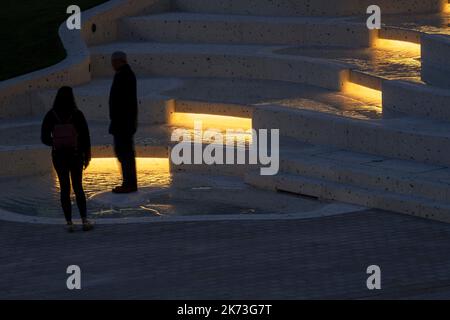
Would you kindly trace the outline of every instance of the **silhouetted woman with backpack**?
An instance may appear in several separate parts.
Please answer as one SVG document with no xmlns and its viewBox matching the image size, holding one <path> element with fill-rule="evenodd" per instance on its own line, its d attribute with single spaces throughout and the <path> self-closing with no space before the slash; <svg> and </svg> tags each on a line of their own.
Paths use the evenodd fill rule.
<svg viewBox="0 0 450 320">
<path fill-rule="evenodd" d="M 64 86 L 58 90 L 52 109 L 46 115 L 42 124 L 41 135 L 41 139 L 44 144 L 52 147 L 52 156 L 53 164 L 59 179 L 61 196 L 61 203 L 69 232 L 75 231 L 72 219 L 71 190 L 71 182 L 75 193 L 77 205 L 82 219 L 84 232 L 92 229 L 92 225 L 87 218 L 86 197 L 82 186 L 83 170 L 88 167 L 91 159 L 91 149 L 89 129 L 85 118 L 82 112 L 77 108 L 72 88 Z"/>
</svg>

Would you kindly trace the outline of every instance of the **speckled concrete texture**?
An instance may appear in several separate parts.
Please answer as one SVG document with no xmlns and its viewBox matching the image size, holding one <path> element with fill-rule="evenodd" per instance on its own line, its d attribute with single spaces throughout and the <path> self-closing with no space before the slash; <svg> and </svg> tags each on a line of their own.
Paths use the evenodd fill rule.
<svg viewBox="0 0 450 320">
<path fill-rule="evenodd" d="M 341 16 L 356 15 L 366 11 L 367 7 L 373 4 L 373 1 L 367 0 L 344 0 L 336 1 L 332 6 L 328 0 L 274 0 L 270 1 L 248 0 L 210 0 L 206 1 L 198 0 L 174 0 L 175 8 L 183 11 L 223 13 L 243 15 L 280 16 Z M 443 6 L 447 0 L 399 0 L 395 1 L 385 0 L 378 0 L 376 4 L 383 8 L 384 14 L 401 13 L 430 13 L 442 11 Z"/>
</svg>

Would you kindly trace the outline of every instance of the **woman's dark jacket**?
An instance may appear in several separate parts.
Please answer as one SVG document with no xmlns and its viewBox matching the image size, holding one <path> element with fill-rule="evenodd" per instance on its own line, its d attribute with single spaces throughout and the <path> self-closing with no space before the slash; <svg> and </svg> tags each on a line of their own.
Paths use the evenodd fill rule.
<svg viewBox="0 0 450 320">
<path fill-rule="evenodd" d="M 53 147 L 52 132 L 55 125 L 60 124 L 68 121 L 73 124 L 78 134 L 78 152 L 82 157 L 85 162 L 90 160 L 91 156 L 91 146 L 89 129 L 85 118 L 82 112 L 78 109 L 74 109 L 69 111 L 63 110 L 56 110 L 57 117 L 55 114 L 55 109 L 51 109 L 46 115 L 43 121 L 41 131 L 41 140 L 45 145 Z"/>
</svg>

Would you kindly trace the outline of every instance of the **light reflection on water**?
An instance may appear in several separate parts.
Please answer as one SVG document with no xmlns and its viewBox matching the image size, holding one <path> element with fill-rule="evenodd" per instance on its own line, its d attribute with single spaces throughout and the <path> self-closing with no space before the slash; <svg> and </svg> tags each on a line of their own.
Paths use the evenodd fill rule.
<svg viewBox="0 0 450 320">
<path fill-rule="evenodd" d="M 99 192 L 110 190 L 116 186 L 121 185 L 122 181 L 120 170 L 120 165 L 115 158 L 97 158 L 92 160 L 90 165 L 84 173 L 84 177 L 83 181 L 86 194 L 89 197 Z M 136 158 L 136 165 L 138 173 L 138 186 L 143 187 L 151 186 L 158 187 L 168 187 L 171 183 L 171 177 L 169 165 L 169 159 L 165 158 Z"/>
<path fill-rule="evenodd" d="M 385 15 L 383 18 L 383 24 L 407 29 L 414 30 L 426 33 L 430 33 L 445 34 L 450 35 L 450 30 L 449 26 L 450 20 L 450 4 L 447 4 L 446 11 L 440 14 L 422 15 L 404 15 L 400 16 L 396 15 Z"/>
<path fill-rule="evenodd" d="M 184 131 L 186 135 L 183 139 L 185 142 L 188 136 L 191 142 L 195 142 L 200 141 L 204 144 L 223 144 L 244 146 L 248 147 L 252 142 L 252 135 L 251 131 L 242 129 L 229 129 L 233 131 L 229 134 L 225 131 L 220 130 L 212 128 L 208 128 L 204 131 L 200 131 L 192 129 L 179 127 L 173 127 L 173 130 L 180 129 Z M 205 135 L 205 131 L 206 132 L 210 133 Z M 217 132 L 218 136 L 214 136 Z"/>
<path fill-rule="evenodd" d="M 141 192 L 127 196 L 125 206 L 119 205 L 114 201 L 108 202 L 111 188 L 121 183 L 121 177 L 115 159 L 94 159 L 89 169 L 84 174 L 84 186 L 88 199 L 88 212 L 91 217 L 140 217 L 149 216 L 241 214 L 280 213 L 290 213 L 299 209 L 310 210 L 322 205 L 318 202 L 279 195 L 271 192 L 254 189 L 242 183 L 239 179 L 222 177 L 181 174 L 171 176 L 168 159 L 137 159 L 138 173 Z M 59 218 L 63 217 L 60 206 L 58 181 L 54 173 L 45 175 L 22 177 L 4 178 L 0 179 L 0 208 L 9 211 L 32 216 Z M 78 211 L 73 201 L 73 217 L 78 219 Z M 108 201 L 98 201 L 98 192 Z M 116 200 L 122 201 L 121 195 Z"/>
<path fill-rule="evenodd" d="M 354 68 L 367 73 L 372 74 L 390 79 L 398 79 L 414 81 L 420 81 L 421 65 L 420 54 L 414 50 L 398 48 L 394 50 L 382 47 L 354 49 L 338 48 L 334 47 L 326 48 L 317 48 L 313 47 L 307 48 L 290 48 L 277 51 L 278 54 L 299 55 L 319 58 L 330 59 L 349 64 Z"/>
</svg>

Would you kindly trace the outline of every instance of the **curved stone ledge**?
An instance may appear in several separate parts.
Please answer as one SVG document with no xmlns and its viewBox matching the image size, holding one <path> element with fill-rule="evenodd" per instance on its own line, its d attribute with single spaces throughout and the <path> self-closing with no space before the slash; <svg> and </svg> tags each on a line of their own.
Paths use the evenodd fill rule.
<svg viewBox="0 0 450 320">
<path fill-rule="evenodd" d="M 338 16 L 365 15 L 367 7 L 374 4 L 372 0 L 340 0 L 331 2 L 328 0 L 280 0 L 272 1 L 248 0 L 174 0 L 174 4 L 175 8 L 182 11 L 212 13 L 233 14 L 267 16 Z M 383 9 L 383 14 L 410 13 L 433 13 L 442 11 L 448 0 L 379 0 L 375 3 Z"/>
<path fill-rule="evenodd" d="M 268 128 L 280 128 L 280 135 L 291 137 L 303 142 L 331 146 L 347 150 L 407 160 L 412 160 L 437 165 L 450 166 L 449 152 L 450 148 L 450 127 L 448 123 L 428 122 L 418 119 L 400 119 L 362 120 L 345 118 L 313 111 L 299 110 L 291 110 L 274 105 L 270 106 L 259 107 L 253 111 L 253 127 L 257 129 Z"/>
<path fill-rule="evenodd" d="M 251 215 L 247 214 L 207 215 L 171 216 L 134 217 L 120 218 L 103 218 L 94 220 L 96 225 L 114 225 L 150 223 L 166 223 L 189 222 L 196 222 L 213 221 L 217 222 L 226 221 L 260 221 L 264 220 L 268 221 L 279 220 L 296 220 L 307 219 L 345 214 L 361 211 L 366 209 L 366 207 L 342 203 L 330 203 L 321 208 L 313 211 L 300 214 L 288 213 L 290 214 L 265 214 Z M 36 217 L 12 212 L 0 209 L 0 220 L 21 223 L 56 225 L 63 225 L 66 223 L 64 218 L 58 218 Z M 74 219 L 75 223 L 80 222 L 76 219 Z"/>
<path fill-rule="evenodd" d="M 381 91 L 383 82 L 387 80 L 386 79 L 381 77 L 370 74 L 357 70 L 350 70 L 350 75 L 349 80 L 353 83 L 376 90 L 377 90 Z"/>
<path fill-rule="evenodd" d="M 450 89 L 450 36 L 442 35 L 433 35 L 423 34 L 421 39 L 422 45 L 422 79 L 429 84 L 443 88 Z"/>
<path fill-rule="evenodd" d="M 113 46 L 109 45 L 92 48 L 93 75 L 97 77 L 112 76 L 112 71 L 109 65 L 110 57 L 114 50 L 119 49 L 127 50 L 130 64 L 139 76 L 184 77 L 206 78 L 210 77 L 263 80 L 273 80 L 307 84 L 338 91 L 342 89 L 349 76 L 348 65 L 327 60 L 300 56 L 289 56 L 272 53 L 273 48 L 263 48 L 256 46 L 238 46 L 232 47 L 224 45 L 193 45 L 167 44 L 149 45 L 145 43 L 141 44 L 120 43 Z"/>
<path fill-rule="evenodd" d="M 423 117 L 450 122 L 450 90 L 441 89 L 436 87 L 400 81 L 387 81 L 383 83 L 383 115 L 387 117 L 394 116 L 401 114 Z"/>
<path fill-rule="evenodd" d="M 119 18 L 143 12 L 158 12 L 169 8 L 171 0 L 112 0 L 82 13 L 82 30 L 68 30 L 64 21 L 59 28 L 59 35 L 68 56 L 61 62 L 53 66 L 5 81 L 0 82 L 0 117 L 28 115 L 36 100 L 36 90 L 48 88 L 54 88 L 66 85 L 77 85 L 91 81 L 90 55 L 87 45 L 97 44 L 115 39 L 117 35 L 117 22 Z"/>
<path fill-rule="evenodd" d="M 210 114 L 223 116 L 227 116 L 248 118 L 252 118 L 253 111 L 255 107 L 254 105 L 244 104 L 219 103 L 215 102 L 196 101 L 188 100 L 183 100 L 175 99 L 175 112 L 191 113 L 206 114 Z"/>
<path fill-rule="evenodd" d="M 340 46 L 351 47 L 367 47 L 371 45 L 376 34 L 376 30 L 369 30 L 364 23 L 356 23 L 334 18 L 326 19 L 322 18 L 300 17 L 289 18 L 227 15 L 175 12 L 147 15 L 121 19 L 119 26 L 119 39 L 126 41 L 146 41 L 168 43 L 166 42 L 190 43 L 251 44 L 274 45 Z"/>
</svg>

